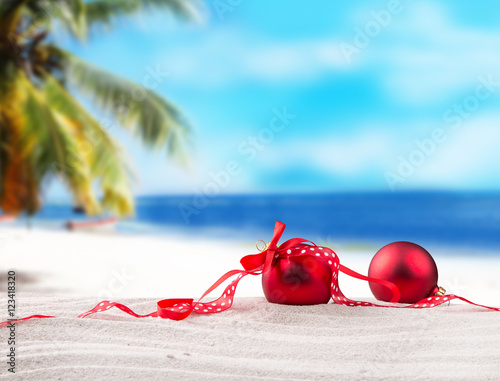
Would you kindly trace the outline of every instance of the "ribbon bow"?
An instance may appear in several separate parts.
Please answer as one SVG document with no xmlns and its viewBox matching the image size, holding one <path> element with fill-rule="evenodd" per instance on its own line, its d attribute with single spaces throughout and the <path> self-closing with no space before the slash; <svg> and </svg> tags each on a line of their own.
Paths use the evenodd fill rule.
<svg viewBox="0 0 500 381">
<path fill-rule="evenodd" d="M 282 235 L 286 225 L 277 220 L 275 226 L 273 236 L 266 249 L 258 254 L 250 255 L 244 257 L 239 261 L 246 271 L 250 271 L 257 270 L 263 265 L 262 271 L 259 273 L 263 273 L 269 270 L 274 259 L 285 255 L 286 251 L 295 246 L 305 243 L 310 243 L 315 246 L 315 244 L 308 240 L 300 238 L 294 238 L 287 241 L 277 247 L 277 244 Z"/>
</svg>

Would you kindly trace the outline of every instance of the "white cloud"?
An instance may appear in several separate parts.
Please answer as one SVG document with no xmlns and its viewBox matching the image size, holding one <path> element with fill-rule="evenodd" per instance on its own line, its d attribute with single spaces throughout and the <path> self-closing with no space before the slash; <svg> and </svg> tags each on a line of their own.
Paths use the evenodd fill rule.
<svg viewBox="0 0 500 381">
<path fill-rule="evenodd" d="M 349 185 L 354 178 L 363 178 L 370 174 L 370 178 L 379 178 L 382 185 L 385 180 L 385 173 L 390 172 L 397 175 L 401 157 L 408 160 L 413 151 L 417 149 L 416 140 L 423 141 L 431 136 L 433 129 L 427 128 L 425 132 L 403 140 L 381 128 L 371 128 L 346 137 L 333 136 L 282 143 L 275 142 L 258 156 L 257 164 L 261 167 L 276 171 L 305 166 L 334 176 L 345 183 L 338 186 Z M 413 175 L 404 178 L 404 182 L 397 184 L 396 189 L 432 188 L 487 189 L 494 188 L 500 184 L 500 179 L 496 179 L 491 175 L 500 169 L 500 156 L 498 156 L 498 144 L 500 140 L 500 131 L 495 114 L 484 117 L 477 117 L 468 121 L 458 130 L 446 129 L 446 141 L 437 144 L 434 152 L 427 156 L 421 165 L 416 166 Z"/>
<path fill-rule="evenodd" d="M 284 144 L 275 144 L 260 155 L 258 159 L 259 163 L 267 168 L 280 169 L 287 167 L 306 166 L 329 173 L 342 176 L 360 175 L 374 168 L 378 168 L 382 171 L 393 157 L 391 147 L 394 143 L 394 139 L 387 133 L 382 132 L 375 129 L 360 131 L 354 135 L 345 137 L 334 136 L 289 142 Z"/>
<path fill-rule="evenodd" d="M 218 86 L 241 81 L 257 81 L 273 82 L 309 80 L 330 71 L 347 68 L 348 66 L 343 56 L 335 48 L 336 42 L 328 40 L 321 41 L 313 40 L 309 41 L 275 42 L 249 37 L 236 31 L 226 30 L 227 31 L 212 33 L 206 38 L 199 41 L 198 46 L 193 46 L 186 48 L 173 49 L 167 57 L 163 57 L 159 60 L 173 73 L 169 80 L 190 84 L 210 86 Z"/>
<path fill-rule="evenodd" d="M 437 146 L 435 153 L 428 159 L 422 167 L 418 168 L 413 178 L 409 179 L 410 184 L 432 185 L 447 188 L 453 186 L 463 189 L 472 188 L 488 188 L 500 182 L 494 176 L 500 166 L 500 158 L 498 154 L 498 146 L 500 139 L 499 118 L 494 116 L 486 116 L 470 120 L 457 130 L 447 130 L 447 140 Z"/>
<path fill-rule="evenodd" d="M 376 40 L 359 59 L 364 66 L 378 68 L 382 84 L 393 97 L 414 104 L 429 104 L 460 91 L 476 82 L 478 76 L 491 74 L 500 77 L 500 34 L 468 28 L 452 22 L 448 9 L 441 4 L 426 2 L 417 2 L 408 6 L 400 16 L 394 16 L 393 24 L 388 25 L 384 40 L 377 44 Z"/>
<path fill-rule="evenodd" d="M 136 189 L 141 193 L 146 190 L 150 193 L 171 193 L 200 192 L 207 183 L 213 181 L 209 174 L 223 171 L 228 160 L 236 159 L 242 166 L 242 173 L 232 178 L 228 187 L 224 188 L 224 192 L 247 191 L 256 187 L 255 176 L 263 171 L 282 172 L 297 168 L 309 168 L 337 178 L 339 187 L 349 187 L 354 179 L 367 179 L 366 186 L 382 186 L 389 190 L 389 185 L 385 183 L 385 173 L 389 171 L 397 174 L 401 156 L 407 160 L 416 147 L 415 140 L 423 140 L 431 136 L 433 128 L 426 128 L 403 140 L 391 132 L 391 128 L 376 126 L 365 127 L 348 136 L 313 136 L 284 142 L 274 140 L 248 165 L 242 156 L 217 155 L 207 150 L 197 152 L 195 160 L 196 167 L 194 172 L 187 173 L 171 163 L 160 161 L 152 155 L 141 170 L 141 180 L 149 184 L 148 189 Z M 396 189 L 434 188 L 455 189 L 494 189 L 500 185 L 500 179 L 496 179 L 492 174 L 496 173 L 500 167 L 500 157 L 498 153 L 498 144 L 500 140 L 500 130 L 495 115 L 469 119 L 459 130 L 446 129 L 447 140 L 437 145 L 434 152 L 426 158 L 422 165 L 415 168 L 414 173 L 396 185 Z M 372 182 L 378 178 L 378 182 Z"/>
<path fill-rule="evenodd" d="M 415 104 L 428 104 L 449 96 L 472 84 L 478 76 L 492 74 L 500 76 L 500 34 L 466 27 L 452 21 L 448 8 L 441 4 L 421 1 L 405 5 L 402 14 L 393 15 L 391 23 L 381 31 L 380 35 L 374 37 L 372 43 L 349 63 L 340 50 L 340 37 L 291 41 L 270 41 L 261 36 L 251 35 L 238 29 L 225 29 L 209 32 L 188 47 L 173 47 L 167 55 L 158 60 L 171 70 L 172 75 L 169 80 L 189 85 L 216 87 L 243 81 L 284 82 L 309 81 L 331 73 L 353 70 L 369 71 L 380 80 L 381 84 L 394 98 Z M 363 30 L 363 24 L 354 25 Z"/>
</svg>

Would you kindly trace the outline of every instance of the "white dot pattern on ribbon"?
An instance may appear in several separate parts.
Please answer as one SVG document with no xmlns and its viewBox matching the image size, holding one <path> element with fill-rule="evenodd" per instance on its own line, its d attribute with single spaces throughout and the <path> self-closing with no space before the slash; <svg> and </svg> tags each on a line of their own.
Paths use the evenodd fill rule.
<svg viewBox="0 0 500 381">
<path fill-rule="evenodd" d="M 207 313 L 216 313 L 224 311 L 231 307 L 232 301 L 230 297 L 235 291 L 239 281 L 244 275 L 240 274 L 242 277 L 238 276 L 236 280 L 232 281 L 225 289 L 221 297 L 216 300 L 209 302 L 205 303 L 201 302 L 196 303 L 195 312 L 200 314 Z M 206 310 L 204 308 L 209 305 L 217 308 L 208 310 L 208 306 Z"/>
<path fill-rule="evenodd" d="M 330 248 L 306 245 L 299 245 L 291 249 L 291 253 L 288 253 L 288 256 L 300 256 L 307 252 L 304 247 L 310 247 L 306 255 L 312 255 L 321 260 L 329 266 L 332 271 L 331 294 L 335 303 L 351 306 L 362 305 L 362 303 L 346 298 L 340 290 L 338 283 L 339 260 L 335 253 Z"/>
</svg>

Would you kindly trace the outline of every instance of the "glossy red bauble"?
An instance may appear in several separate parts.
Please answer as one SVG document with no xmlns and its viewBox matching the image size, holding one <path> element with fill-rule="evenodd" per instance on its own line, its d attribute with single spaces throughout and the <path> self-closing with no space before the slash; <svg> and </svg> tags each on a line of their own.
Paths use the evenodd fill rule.
<svg viewBox="0 0 500 381">
<path fill-rule="evenodd" d="M 280 258 L 276 259 L 269 271 L 263 273 L 262 278 L 263 291 L 267 300 L 272 303 L 295 305 L 304 305 L 323 304 L 328 303 L 331 297 L 331 292 L 330 288 L 332 276 L 332 271 L 326 263 L 310 255 L 305 255 Z"/>
<path fill-rule="evenodd" d="M 401 294 L 399 301 L 401 303 L 415 303 L 429 296 L 436 290 L 437 286 L 438 274 L 437 267 L 431 255 L 422 247 L 416 244 L 409 242 L 400 241 L 389 244 L 380 249 L 373 258 L 369 266 L 368 275 L 370 277 L 381 279 L 394 283 L 399 289 Z M 382 285 L 371 282 L 369 284 L 374 296 L 379 300 L 386 301 L 390 301 L 392 297 L 391 291 Z"/>
</svg>

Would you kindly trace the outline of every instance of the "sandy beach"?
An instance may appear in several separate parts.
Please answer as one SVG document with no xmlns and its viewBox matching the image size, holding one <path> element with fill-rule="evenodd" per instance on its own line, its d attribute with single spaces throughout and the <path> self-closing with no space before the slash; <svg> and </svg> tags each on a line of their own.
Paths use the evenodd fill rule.
<svg viewBox="0 0 500 381">
<path fill-rule="evenodd" d="M 259 277 L 246 277 L 238 287 L 233 308 L 223 313 L 211 315 L 194 315 L 180 322 L 152 318 L 136 319 L 116 309 L 77 320 L 77 315 L 92 308 L 101 299 L 110 299 L 127 305 L 140 314 L 155 311 L 157 299 L 172 297 L 197 297 L 227 270 L 238 268 L 241 256 L 256 252 L 252 243 L 208 240 L 187 240 L 182 237 L 146 237 L 5 228 L 0 231 L 0 260 L 4 274 L 8 268 L 14 268 L 18 276 L 17 315 L 52 314 L 59 318 L 23 322 L 17 325 L 17 376 L 22 380 L 125 379 L 228 379 L 297 380 L 302 379 L 379 380 L 446 380 L 469 379 L 495 380 L 500 372 L 500 314 L 457 302 L 432 309 L 408 310 L 377 308 L 351 308 L 333 304 L 301 307 L 269 304 L 264 300 Z M 493 306 L 500 306 L 500 283 L 496 273 L 500 263 L 498 259 L 475 253 L 476 258 L 453 256 L 447 251 L 432 252 L 440 270 L 440 284 L 453 293 Z M 357 271 L 366 272 L 373 252 L 349 250 L 338 253 L 343 264 Z M 369 301 L 374 300 L 366 283 L 343 276 L 339 282 L 346 295 Z M 9 377 L 4 364 L 0 377 Z M 2 273 L 3 301 L 6 280 Z M 6 308 L 2 308 L 0 317 L 6 317 Z"/>
<path fill-rule="evenodd" d="M 25 322 L 17 327 L 19 345 L 18 374 L 24 380 L 124 379 L 187 380 L 196 379 L 221 380 L 291 380 L 314 379 L 357 380 L 496 380 L 500 371 L 500 320 L 496 313 L 465 306 L 455 305 L 427 310 L 397 310 L 378 308 L 349 308 L 330 304 L 304 307 L 285 306 L 267 303 L 263 298 L 236 298 L 233 308 L 222 314 L 195 316 L 179 322 L 151 318 L 135 319 L 116 310 L 84 319 L 75 319 L 75 312 L 87 309 L 94 302 L 89 298 L 80 299 L 32 294 L 19 295 L 21 313 L 34 309 L 41 313 L 54 313 L 61 318 Z M 121 301 L 139 312 L 149 313 L 155 303 L 154 299 L 125 298 Z"/>
</svg>

